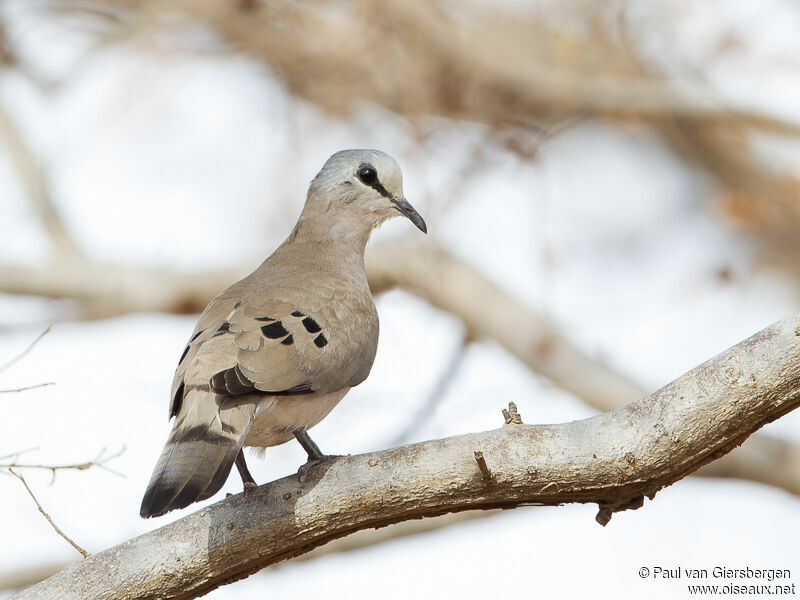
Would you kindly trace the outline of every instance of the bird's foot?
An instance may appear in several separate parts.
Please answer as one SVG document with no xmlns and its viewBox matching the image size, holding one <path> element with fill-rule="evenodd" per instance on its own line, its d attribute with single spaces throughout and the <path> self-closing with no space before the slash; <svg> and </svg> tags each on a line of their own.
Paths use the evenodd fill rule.
<svg viewBox="0 0 800 600">
<path fill-rule="evenodd" d="M 341 457 L 343 455 L 321 455 L 314 458 L 309 458 L 306 463 L 299 467 L 297 472 L 301 482 L 303 482 L 312 469 L 320 465 Z"/>
<path fill-rule="evenodd" d="M 252 492 L 257 486 L 256 482 L 252 482 L 248 481 L 243 483 L 243 496 L 247 496 L 249 492 Z"/>
</svg>

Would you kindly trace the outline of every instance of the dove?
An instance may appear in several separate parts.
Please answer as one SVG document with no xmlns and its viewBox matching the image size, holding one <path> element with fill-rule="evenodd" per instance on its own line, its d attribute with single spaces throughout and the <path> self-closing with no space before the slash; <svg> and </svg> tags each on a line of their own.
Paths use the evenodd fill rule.
<svg viewBox="0 0 800 600">
<path fill-rule="evenodd" d="M 172 384 L 169 414 L 175 421 L 144 495 L 139 514 L 145 518 L 159 516 L 213 496 L 222 487 L 235 463 L 246 489 L 256 484 L 245 462 L 243 447 L 263 449 L 297 439 L 308 455 L 308 466 L 326 458 L 306 432 L 327 416 L 351 388 L 366 380 L 375 358 L 379 331 L 378 317 L 365 272 L 364 251 L 372 231 L 389 218 L 402 214 L 424 233 L 428 230 L 422 217 L 404 197 L 401 171 L 396 161 L 383 151 L 358 149 L 341 151 L 331 156 L 311 182 L 304 207 L 289 237 L 252 273 L 220 293 L 206 306 L 178 363 Z"/>
</svg>

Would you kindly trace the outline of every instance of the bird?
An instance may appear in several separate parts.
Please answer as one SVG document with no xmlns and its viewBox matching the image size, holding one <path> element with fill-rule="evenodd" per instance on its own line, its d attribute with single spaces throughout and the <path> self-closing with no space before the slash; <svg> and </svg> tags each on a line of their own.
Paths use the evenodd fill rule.
<svg viewBox="0 0 800 600">
<path fill-rule="evenodd" d="M 248 469 L 243 452 L 245 446 L 261 450 L 297 439 L 307 453 L 309 466 L 327 459 L 307 432 L 329 414 L 351 388 L 366 380 L 376 355 L 379 329 L 378 316 L 365 271 L 364 251 L 372 231 L 391 217 L 403 215 L 425 234 L 426 222 L 404 197 L 401 170 L 394 158 L 379 150 L 353 149 L 333 153 L 310 183 L 304 208 L 287 239 L 253 272 L 220 293 L 206 306 L 179 360 L 171 388 L 169 417 L 175 421 L 145 492 L 139 514 L 144 518 L 156 517 L 213 496 L 222 487 L 235 463 L 246 491 L 256 484 Z"/>
</svg>

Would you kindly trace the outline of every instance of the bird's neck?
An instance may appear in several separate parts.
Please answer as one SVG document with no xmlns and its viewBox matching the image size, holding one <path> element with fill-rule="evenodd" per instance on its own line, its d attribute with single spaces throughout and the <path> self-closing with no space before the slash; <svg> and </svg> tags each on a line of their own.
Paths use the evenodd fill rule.
<svg viewBox="0 0 800 600">
<path fill-rule="evenodd" d="M 284 265 L 291 264 L 294 269 L 347 273 L 366 284 L 366 276 L 364 262 L 364 251 L 372 228 L 357 227 L 357 223 L 348 228 L 332 226 L 329 220 L 312 216 L 308 218 L 301 218 L 287 239 L 266 262 L 270 263 L 280 256 L 279 262 Z"/>
<path fill-rule="evenodd" d="M 363 262 L 364 251 L 372 231 L 377 225 L 375 215 L 363 210 L 357 209 L 351 203 L 339 203 L 334 208 L 324 195 L 312 188 L 296 225 L 289 238 L 292 243 L 308 245 L 330 246 L 331 251 L 357 254 Z"/>
</svg>

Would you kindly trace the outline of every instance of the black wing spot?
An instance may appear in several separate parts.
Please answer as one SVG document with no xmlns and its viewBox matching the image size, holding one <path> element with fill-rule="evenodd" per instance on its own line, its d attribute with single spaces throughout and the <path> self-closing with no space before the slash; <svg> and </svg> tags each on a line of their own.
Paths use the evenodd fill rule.
<svg viewBox="0 0 800 600">
<path fill-rule="evenodd" d="M 261 327 L 261 330 L 264 336 L 271 339 L 276 339 L 281 338 L 285 336 L 289 333 L 282 325 L 281 321 L 275 321 L 275 322 Z"/>
<path fill-rule="evenodd" d="M 179 360 L 178 366 L 179 365 L 180 365 L 186 357 L 190 348 L 190 345 L 187 344 Z"/>
<path fill-rule="evenodd" d="M 196 332 L 190 340 L 189 343 L 190 344 L 196 340 L 203 332 L 201 329 L 200 331 Z"/>
<path fill-rule="evenodd" d="M 281 341 L 281 344 L 286 345 L 292 345 L 293 343 L 293 335 L 290 334 L 290 335 L 285 338 L 285 339 Z"/>
<path fill-rule="evenodd" d="M 314 343 L 317 347 L 321 348 L 327 345 L 328 341 L 323 334 L 320 334 L 314 339 Z"/>
<path fill-rule="evenodd" d="M 241 371 L 238 365 L 221 371 L 212 376 L 210 383 L 211 389 L 218 394 L 235 396 L 252 393 L 256 391 L 254 384 Z"/>
<path fill-rule="evenodd" d="M 172 402 L 170 408 L 170 418 L 176 416 L 180 411 L 182 404 L 184 394 L 184 390 L 185 386 L 184 381 L 181 381 L 173 397 Z"/>
<path fill-rule="evenodd" d="M 217 337 L 221 335 L 223 335 L 230 330 L 230 324 L 228 321 L 224 321 L 218 328 L 212 337 Z"/>
<path fill-rule="evenodd" d="M 304 317 L 305 315 L 305 314 L 298 310 L 296 310 L 291 313 L 291 316 L 298 317 Z"/>
<path fill-rule="evenodd" d="M 322 330 L 321 328 L 315 320 L 311 317 L 306 317 L 301 321 L 307 331 L 310 333 L 316 333 Z"/>
<path fill-rule="evenodd" d="M 266 316 L 262 316 L 264 317 L 256 317 L 255 320 L 260 321 L 266 322 L 269 321 L 275 321 L 276 319 L 272 317 Z"/>
</svg>

